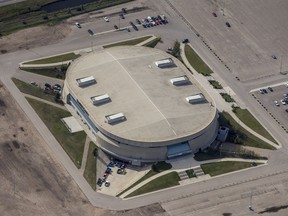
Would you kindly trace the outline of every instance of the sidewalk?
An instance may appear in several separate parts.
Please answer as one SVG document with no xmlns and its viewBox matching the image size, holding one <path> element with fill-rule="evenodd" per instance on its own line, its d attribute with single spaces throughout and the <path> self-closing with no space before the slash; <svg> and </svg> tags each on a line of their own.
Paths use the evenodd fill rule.
<svg viewBox="0 0 288 216">
<path fill-rule="evenodd" d="M 277 149 L 278 149 L 282 146 L 277 145 L 261 135 L 257 133 L 253 130 L 244 124 L 235 114 L 232 110 L 231 106 L 233 103 L 228 103 L 223 99 L 218 90 L 213 88 L 213 87 L 208 81 L 206 77 L 199 73 L 192 67 L 188 61 L 184 52 L 184 44 L 180 45 L 181 52 L 181 56 L 186 66 L 192 71 L 195 78 L 204 88 L 210 95 L 212 97 L 217 108 L 220 112 L 224 111 L 230 114 L 235 121 L 242 127 L 249 132 L 255 136 L 269 144 Z M 217 81 L 221 80 L 220 82 L 224 89 L 224 90 L 230 89 L 230 87 L 225 84 L 223 80 L 214 73 L 211 75 L 213 78 L 217 77 Z M 231 90 L 233 97 L 234 92 Z M 234 104 L 238 106 L 237 102 L 234 103 Z"/>
</svg>

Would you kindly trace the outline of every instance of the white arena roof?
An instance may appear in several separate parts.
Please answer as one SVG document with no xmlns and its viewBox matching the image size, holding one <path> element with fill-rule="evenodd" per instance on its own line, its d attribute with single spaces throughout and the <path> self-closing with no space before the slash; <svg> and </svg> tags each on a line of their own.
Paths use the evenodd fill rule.
<svg viewBox="0 0 288 216">
<path fill-rule="evenodd" d="M 185 137 L 200 131 L 212 122 L 215 116 L 216 111 L 216 107 L 211 105 L 213 102 L 211 98 L 182 64 L 181 62 L 174 58 L 175 67 L 165 68 L 158 68 L 155 64 L 156 61 L 163 59 L 171 58 L 172 56 L 160 50 L 146 47 L 126 46 L 114 47 L 90 53 L 74 61 L 68 69 L 66 76 L 66 86 L 74 97 L 78 99 L 89 115 L 98 126 L 100 130 L 104 130 L 110 134 L 129 140 L 145 142 L 156 142 Z M 91 96 L 109 94 L 111 101 L 100 106 L 96 106 L 91 103 Z M 95 84 L 82 88 L 78 86 L 76 80 L 83 77 L 89 77 L 92 76 L 98 81 Z M 196 104 L 188 104 L 185 97 L 203 93 L 207 102 Z M 187 76 L 192 83 L 188 85 L 176 86 L 171 83 L 171 78 L 179 77 L 184 75 Z M 121 113 L 125 116 L 125 120 L 115 124 L 108 124 L 105 117 L 117 113 Z"/>
</svg>

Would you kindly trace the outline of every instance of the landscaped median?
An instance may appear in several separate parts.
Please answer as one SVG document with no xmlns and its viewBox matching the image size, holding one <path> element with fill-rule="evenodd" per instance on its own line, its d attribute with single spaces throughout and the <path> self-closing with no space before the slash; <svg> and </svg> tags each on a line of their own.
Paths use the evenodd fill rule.
<svg viewBox="0 0 288 216">
<path fill-rule="evenodd" d="M 274 146 L 270 145 L 264 141 L 250 133 L 241 126 L 232 118 L 230 114 L 226 112 L 222 112 L 219 116 L 219 122 L 221 126 L 228 127 L 230 130 L 227 139 L 227 141 L 232 143 L 239 144 L 246 146 L 249 146 L 259 148 L 274 150 L 276 149 Z"/>
<path fill-rule="evenodd" d="M 87 181 L 93 189 L 94 190 L 96 190 L 96 158 L 94 154 L 94 150 L 97 149 L 97 146 L 92 142 L 89 143 L 89 148 L 87 158 L 85 170 L 83 175 Z"/>
<path fill-rule="evenodd" d="M 60 63 L 73 60 L 79 57 L 80 55 L 72 52 L 71 53 L 67 53 L 59 55 L 49 57 L 45 58 L 38 59 L 30 61 L 23 62 L 22 65 L 30 65 L 47 64 Z"/>
<path fill-rule="evenodd" d="M 39 86 L 32 85 L 22 81 L 15 78 L 12 78 L 12 80 L 17 87 L 22 93 L 30 95 L 46 100 L 50 102 L 56 103 L 60 105 L 63 105 L 63 102 L 56 102 L 55 98 L 55 94 L 45 94 L 43 89 Z"/>
<path fill-rule="evenodd" d="M 120 196 L 128 191 L 137 185 L 149 178 L 157 174 L 170 169 L 172 168 L 171 164 L 167 163 L 163 161 L 161 162 L 157 162 L 157 163 L 152 165 L 152 169 L 145 175 L 140 179 L 130 186 L 117 195 L 118 196 Z"/>
<path fill-rule="evenodd" d="M 37 100 L 26 97 L 27 100 L 34 109 L 38 115 L 42 120 L 50 131 L 60 144 L 74 163 L 78 169 L 81 167 L 82 160 L 86 135 L 84 131 L 78 132 L 71 134 L 65 126 L 61 121 L 61 119 L 72 115 L 69 112 L 46 103 L 41 102 Z"/>
<path fill-rule="evenodd" d="M 211 176 L 215 176 L 231 172 L 248 168 L 256 166 L 262 164 L 262 163 L 243 162 L 239 161 L 219 161 L 221 162 L 206 163 L 201 165 L 201 167 L 203 171 L 205 174 L 209 174 Z"/>
<path fill-rule="evenodd" d="M 185 45 L 184 49 L 185 55 L 188 61 L 193 68 L 199 73 L 200 73 L 205 76 L 210 76 L 213 72 L 207 65 L 198 55 L 189 45 Z"/>
<path fill-rule="evenodd" d="M 108 48 L 116 46 L 132 45 L 136 45 L 141 43 L 147 40 L 153 36 L 150 35 L 148 36 L 146 36 L 142 37 L 129 40 L 127 40 L 115 43 L 104 45 L 103 48 Z"/>
<path fill-rule="evenodd" d="M 276 144 L 278 144 L 275 140 L 269 133 L 254 117 L 247 109 L 242 109 L 239 107 L 233 107 L 233 111 L 240 120 L 246 125 L 254 131 L 259 134 L 266 138 L 272 142 Z"/>
</svg>

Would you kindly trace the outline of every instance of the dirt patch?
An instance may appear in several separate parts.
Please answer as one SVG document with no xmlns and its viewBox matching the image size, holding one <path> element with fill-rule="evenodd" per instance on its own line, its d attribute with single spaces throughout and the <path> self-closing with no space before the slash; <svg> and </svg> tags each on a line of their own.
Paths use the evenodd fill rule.
<svg viewBox="0 0 288 216">
<path fill-rule="evenodd" d="M 65 38 L 71 31 L 70 25 L 66 23 L 61 23 L 61 24 L 53 26 L 46 26 L 44 25 L 26 29 L 22 30 L 21 30 L 10 35 L 6 36 L 0 38 L 0 54 L 4 54 L 8 52 L 13 52 L 22 49 L 28 49 L 41 46 L 57 43 L 59 41 Z"/>
<path fill-rule="evenodd" d="M 67 215 L 100 216 L 121 215 L 125 216 L 140 215 L 166 216 L 167 214 L 159 204 L 155 204 L 135 209 L 124 211 L 113 211 L 96 208 L 92 206 L 71 177 L 61 165 L 54 159 L 42 138 L 10 94 L 4 87 L 0 89 L 0 97 L 6 105 L 5 115 L 0 117 L 0 198 L 1 202 L 0 209 L 1 215 L 8 216 L 25 215 Z"/>
<path fill-rule="evenodd" d="M 95 215 L 96 208 L 91 205 L 70 176 L 54 159 L 48 152 L 45 143 L 38 133 L 6 89 L 4 87 L 0 89 L 0 97 L 6 105 L 5 115 L 0 117 L 0 198 L 1 202 L 0 209 L 1 215 L 28 215 Z"/>
</svg>

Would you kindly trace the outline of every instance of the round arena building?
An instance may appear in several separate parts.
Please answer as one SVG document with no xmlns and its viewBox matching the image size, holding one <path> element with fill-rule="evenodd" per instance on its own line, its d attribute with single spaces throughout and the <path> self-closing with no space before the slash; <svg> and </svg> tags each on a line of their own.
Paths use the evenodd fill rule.
<svg viewBox="0 0 288 216">
<path fill-rule="evenodd" d="M 94 51 L 73 61 L 67 71 L 62 95 L 64 102 L 72 106 L 78 115 L 86 125 L 84 129 L 90 132 L 91 139 L 104 151 L 116 158 L 127 161 L 135 165 L 139 165 L 143 162 L 150 162 L 166 160 L 178 156 L 195 152 L 208 146 L 215 140 L 218 130 L 217 112 L 214 101 L 181 62 L 167 53 L 157 49 L 138 46 L 117 46 L 110 48 Z"/>
</svg>

